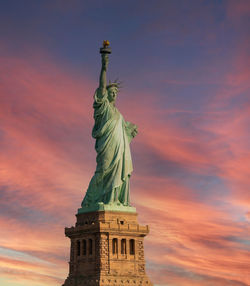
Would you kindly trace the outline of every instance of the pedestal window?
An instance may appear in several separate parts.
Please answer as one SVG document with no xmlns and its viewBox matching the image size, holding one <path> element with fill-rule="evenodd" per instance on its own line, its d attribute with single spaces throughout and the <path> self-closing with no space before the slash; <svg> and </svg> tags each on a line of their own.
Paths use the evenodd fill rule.
<svg viewBox="0 0 250 286">
<path fill-rule="evenodd" d="M 130 255 L 135 255 L 135 240 L 134 239 L 130 239 L 129 243 L 130 249 Z"/>
<path fill-rule="evenodd" d="M 126 239 L 122 239 L 121 242 L 121 254 L 126 254 Z"/>
<path fill-rule="evenodd" d="M 114 238 L 112 241 L 112 252 L 113 254 L 117 254 L 118 252 L 118 242 L 117 238 Z"/>
<path fill-rule="evenodd" d="M 85 256 L 87 253 L 87 243 L 85 239 L 82 241 L 82 254 Z"/>
</svg>

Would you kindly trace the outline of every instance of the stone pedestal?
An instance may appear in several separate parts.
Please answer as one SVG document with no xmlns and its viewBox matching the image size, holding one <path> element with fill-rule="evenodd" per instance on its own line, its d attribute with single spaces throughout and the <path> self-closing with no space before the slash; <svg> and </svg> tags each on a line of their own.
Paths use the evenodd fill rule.
<svg viewBox="0 0 250 286">
<path fill-rule="evenodd" d="M 69 274 L 63 286 L 101 286 L 140 285 L 153 285 L 150 281 L 145 272 L 144 248 L 143 243 L 144 237 L 148 234 L 149 230 L 148 226 L 139 225 L 137 221 L 137 213 L 106 211 L 97 211 L 99 212 L 83 213 L 77 214 L 77 221 L 75 227 L 65 228 L 65 235 L 71 239 L 71 247 L 69 267 Z"/>
</svg>

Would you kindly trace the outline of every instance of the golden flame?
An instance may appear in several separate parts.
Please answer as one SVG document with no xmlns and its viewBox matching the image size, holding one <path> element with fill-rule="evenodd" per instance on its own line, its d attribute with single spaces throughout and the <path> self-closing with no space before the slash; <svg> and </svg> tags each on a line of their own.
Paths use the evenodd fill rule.
<svg viewBox="0 0 250 286">
<path fill-rule="evenodd" d="M 103 43 L 103 47 L 108 47 L 110 44 L 108 40 L 104 40 Z"/>
</svg>

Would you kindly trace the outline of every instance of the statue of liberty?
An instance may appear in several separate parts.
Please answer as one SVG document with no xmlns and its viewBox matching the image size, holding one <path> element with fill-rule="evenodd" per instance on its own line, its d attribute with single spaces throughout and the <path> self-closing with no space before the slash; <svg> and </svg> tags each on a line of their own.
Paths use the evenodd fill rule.
<svg viewBox="0 0 250 286">
<path fill-rule="evenodd" d="M 99 86 L 95 92 L 94 97 L 94 117 L 95 123 L 92 132 L 92 137 L 96 140 L 95 145 L 95 149 L 97 153 L 96 161 L 97 165 L 95 173 L 90 182 L 85 196 L 82 203 L 82 207 L 78 212 L 83 212 L 88 210 L 115 209 L 119 210 L 125 207 L 130 207 L 130 193 L 129 180 L 133 169 L 129 143 L 137 135 L 137 126 L 129 122 L 125 121 L 122 115 L 116 107 L 115 104 L 120 85 L 117 81 L 107 84 L 106 80 L 106 76 L 109 59 L 109 55 L 111 52 L 108 41 L 104 41 L 103 46 L 100 50 L 102 60 L 102 64 L 99 82 Z"/>
</svg>

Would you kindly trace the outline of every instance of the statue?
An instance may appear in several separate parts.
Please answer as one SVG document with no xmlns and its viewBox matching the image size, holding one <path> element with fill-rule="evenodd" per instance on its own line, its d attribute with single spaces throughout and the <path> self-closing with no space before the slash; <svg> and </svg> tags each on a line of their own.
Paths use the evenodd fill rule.
<svg viewBox="0 0 250 286">
<path fill-rule="evenodd" d="M 97 165 L 95 173 L 90 182 L 85 196 L 82 203 L 82 208 L 78 209 L 78 213 L 100 210 L 118 210 L 135 211 L 135 208 L 131 207 L 130 202 L 130 193 L 129 180 L 133 169 L 132 164 L 132 160 L 129 145 L 131 141 L 137 134 L 137 126 L 129 122 L 125 121 L 122 115 L 116 107 L 115 104 L 120 85 L 117 81 L 107 84 L 106 81 L 106 76 L 109 59 L 109 55 L 111 52 L 108 41 L 104 41 L 103 46 L 100 50 L 102 60 L 102 64 L 99 82 L 99 86 L 95 92 L 94 97 L 94 117 L 95 123 L 92 132 L 92 137 L 96 139 L 95 148 L 97 155 L 96 159 Z"/>
</svg>

